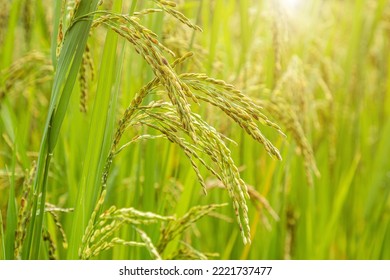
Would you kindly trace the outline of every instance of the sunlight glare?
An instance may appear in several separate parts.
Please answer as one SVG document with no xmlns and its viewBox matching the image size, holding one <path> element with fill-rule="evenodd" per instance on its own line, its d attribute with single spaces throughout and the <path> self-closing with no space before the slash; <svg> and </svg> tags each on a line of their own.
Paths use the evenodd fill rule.
<svg viewBox="0 0 390 280">
<path fill-rule="evenodd" d="M 296 11 L 300 4 L 301 4 L 301 0 L 280 0 L 280 4 L 288 11 Z"/>
</svg>

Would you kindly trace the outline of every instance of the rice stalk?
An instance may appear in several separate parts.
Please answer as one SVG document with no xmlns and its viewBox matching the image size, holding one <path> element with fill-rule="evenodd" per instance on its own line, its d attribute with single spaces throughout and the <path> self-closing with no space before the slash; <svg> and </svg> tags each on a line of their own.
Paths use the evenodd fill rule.
<svg viewBox="0 0 390 280">
<path fill-rule="evenodd" d="M 281 160 L 281 156 L 277 148 L 267 139 L 265 137 L 257 126 L 256 121 L 275 129 L 282 135 L 284 135 L 279 126 L 268 119 L 262 112 L 262 108 L 253 103 L 251 99 L 243 94 L 233 86 L 223 81 L 210 78 L 207 75 L 199 74 L 186 73 L 179 76 L 186 82 L 188 86 L 196 91 L 195 95 L 197 99 L 204 101 L 213 105 L 220 109 L 231 118 L 255 140 L 261 143 L 269 154 Z"/>
<path fill-rule="evenodd" d="M 79 255 L 81 259 L 88 259 L 101 253 L 101 252 L 109 249 L 116 245 L 137 246 L 145 247 L 157 260 L 161 258 L 152 242 L 145 232 L 137 226 L 153 224 L 174 219 L 175 217 L 163 216 L 149 212 L 142 212 L 132 208 L 125 208 L 117 209 L 114 205 L 97 217 L 97 214 L 104 200 L 105 192 L 104 190 L 96 206 L 83 237 L 82 244 L 79 250 Z M 143 242 L 129 241 L 125 241 L 113 236 L 122 227 L 127 224 L 127 225 L 131 225 L 140 236 Z"/>
<path fill-rule="evenodd" d="M 53 72 L 53 68 L 50 62 L 47 58 L 45 54 L 37 51 L 31 51 L 24 56 L 16 60 L 12 65 L 5 69 L 0 72 L 0 106 L 2 105 L 2 101 L 17 85 L 25 86 L 34 76 L 37 82 L 51 80 Z"/>
<path fill-rule="evenodd" d="M 24 240 L 25 240 L 27 232 L 27 228 L 31 217 L 32 211 L 32 196 L 31 189 L 33 181 L 36 171 L 36 165 L 34 162 L 28 175 L 23 184 L 22 192 L 23 194 L 21 198 L 18 216 L 18 221 L 15 236 L 14 255 L 14 259 L 21 259 L 21 252 Z"/>
<path fill-rule="evenodd" d="M 64 32 L 66 25 L 64 22 L 65 13 L 67 2 L 66 0 L 62 0 L 61 2 L 61 6 L 59 14 L 59 19 L 57 35 L 56 40 L 56 56 L 57 60 L 60 54 L 64 38 Z"/>
<path fill-rule="evenodd" d="M 79 74 L 80 94 L 80 110 L 83 114 L 87 112 L 87 105 L 88 91 L 89 85 L 88 81 L 93 81 L 94 79 L 94 69 L 93 62 L 88 44 L 86 46 L 85 52 L 84 52 Z"/>
<path fill-rule="evenodd" d="M 140 229 L 135 227 L 135 229 L 140 236 L 146 247 L 153 258 L 157 260 L 161 260 L 161 257 L 155 246 L 152 242 L 150 238 L 145 232 Z"/>
<path fill-rule="evenodd" d="M 239 172 L 225 143 L 228 139 L 219 133 L 191 110 L 191 103 L 198 104 L 202 101 L 209 103 L 221 109 L 258 142 L 262 143 L 269 154 L 281 160 L 280 153 L 259 129 L 258 123 L 272 127 L 281 133 L 281 129 L 264 115 L 261 108 L 253 104 L 250 99 L 230 85 L 222 81 L 208 77 L 202 74 L 188 73 L 180 75 L 174 70 L 175 65 L 183 62 L 190 55 L 185 55 L 171 64 L 165 54 L 176 55 L 160 42 L 156 34 L 141 24 L 139 18 L 152 13 L 164 11 L 195 30 L 201 30 L 198 26 L 193 24 L 181 13 L 176 10 L 173 1 L 156 1 L 160 9 L 142 11 L 133 15 L 124 15 L 106 11 L 95 11 L 97 0 L 89 7 L 82 1 L 62 1 L 57 44 L 57 50 L 59 55 L 50 105 L 38 161 L 37 175 L 34 184 L 34 201 L 31 221 L 25 254 L 27 258 L 35 258 L 39 255 L 41 235 L 50 243 L 51 238 L 48 232 L 42 231 L 43 220 L 46 204 L 46 192 L 50 163 L 77 74 L 76 70 L 80 69 L 81 109 L 86 112 L 87 79 L 87 65 L 92 68 L 85 37 L 79 42 L 79 36 L 89 34 L 89 29 L 104 25 L 132 44 L 133 48 L 147 62 L 156 77 L 136 95 L 119 124 L 102 176 L 102 188 L 101 196 L 93 212 L 83 240 L 91 243 L 80 249 L 79 257 L 86 258 L 93 256 L 119 242 L 117 238 L 114 243 L 112 236 L 124 223 L 137 224 L 138 221 L 128 217 L 121 217 L 121 222 L 113 218 L 110 224 L 104 224 L 99 228 L 95 228 L 97 221 L 106 217 L 99 215 L 104 199 L 109 169 L 114 156 L 126 146 L 119 147 L 119 142 L 126 128 L 142 126 L 152 128 L 161 134 L 147 136 L 146 134 L 134 139 L 152 139 L 163 137 L 179 146 L 189 159 L 192 167 L 206 194 L 206 185 L 199 166 L 203 166 L 223 183 L 231 199 L 244 244 L 250 242 L 248 208 L 245 200 L 249 197 L 247 186 L 241 178 Z M 159 89 L 165 96 L 156 95 L 160 100 L 153 101 L 145 106 L 141 106 L 147 95 L 155 89 Z M 52 215 L 66 245 L 66 238 L 57 216 Z M 157 256 L 145 237 L 144 244 L 153 255 Z M 5 93 L 10 90 L 9 78 L 4 83 Z M 112 218 L 118 213 L 111 209 L 108 213 Z M 206 163 L 203 156 L 210 157 L 212 164 Z M 66 12 L 67 6 L 72 8 Z"/>
<path fill-rule="evenodd" d="M 272 207 L 268 200 L 262 195 L 257 191 L 255 187 L 247 184 L 248 192 L 250 200 L 256 208 L 259 213 L 260 213 L 264 226 L 269 230 L 271 230 L 271 228 L 269 220 L 265 214 L 264 213 L 263 209 L 265 209 L 275 222 L 276 221 L 280 221 L 280 217 Z M 225 188 L 222 182 L 214 179 L 210 179 L 206 181 L 206 185 L 207 189 L 218 188 Z M 221 218 L 225 220 L 227 219 L 225 218 Z"/>
<path fill-rule="evenodd" d="M 175 116 L 173 109 L 169 103 L 154 103 L 148 108 L 143 107 L 140 114 L 136 114 L 133 122 L 129 125 L 145 125 L 158 131 L 166 135 L 167 139 L 181 147 L 186 155 L 190 160 L 192 166 L 205 192 L 206 186 L 197 166 L 195 159 L 199 161 L 202 165 L 220 180 L 221 180 L 227 189 L 230 197 L 233 201 L 233 205 L 243 239 L 245 243 L 248 241 L 249 225 L 246 202 L 245 198 L 248 194 L 247 193 L 246 185 L 240 177 L 238 170 L 230 156 L 230 152 L 224 143 L 222 138 L 215 130 L 215 129 L 202 120 L 199 116 L 193 114 L 193 123 L 195 124 L 198 140 L 195 144 L 190 144 L 183 138 L 179 136 L 179 132 L 186 133 L 179 120 Z M 209 156 L 217 166 L 219 172 L 216 171 L 204 161 L 197 151 L 201 152 L 205 155 Z M 156 114 L 153 110 L 158 109 Z"/>
<path fill-rule="evenodd" d="M 138 6 L 140 11 L 122 15 L 109 11 L 112 7 L 119 12 L 119 1 L 58 1 L 47 3 L 26 0 L 8 1 L 0 0 L 0 73 L 1 149 L 0 192 L 10 194 L 8 199 L 0 194 L 0 214 L 8 218 L 0 224 L 0 258 L 32 259 L 65 256 L 76 259 L 82 235 L 86 232 L 87 247 L 79 254 L 83 258 L 149 258 L 205 259 L 213 256 L 199 250 L 216 249 L 223 259 L 250 258 L 292 259 L 389 258 L 388 176 L 389 96 L 389 61 L 390 7 L 387 0 L 302 2 L 296 11 L 299 16 L 287 19 L 279 1 L 210 1 L 177 1 L 181 6 L 165 1 L 127 1 L 122 10 Z M 202 227 L 192 224 L 168 243 L 163 253 L 158 250 L 159 231 L 175 220 L 141 224 L 137 219 L 126 217 L 120 227 L 121 219 L 100 218 L 104 211 L 102 198 L 97 211 L 93 209 L 101 190 L 107 197 L 105 205 L 116 204 L 114 212 L 123 207 L 146 209 L 165 217 L 174 213 L 180 217 L 193 205 L 227 197 L 238 217 L 241 233 L 246 231 L 245 215 L 254 216 L 250 223 L 252 244 L 244 247 L 239 242 L 240 232 L 228 208 L 225 214 L 208 213 L 220 220 L 202 221 Z M 36 179 L 27 198 L 25 190 L 31 158 L 36 158 L 42 123 L 41 112 L 47 110 L 48 90 L 53 83 L 52 97 L 39 156 Z M 89 35 L 91 51 L 100 55 L 100 46 L 105 44 L 96 88 L 92 84 L 85 43 Z M 263 149 L 278 159 L 273 132 L 281 130 L 274 120 L 292 140 L 283 143 L 281 153 L 287 162 L 281 165 L 264 157 Z M 195 30 L 174 17 L 180 17 L 174 10 L 193 16 L 206 32 L 194 42 Z M 45 61 L 24 61 L 29 44 L 40 50 Z M 174 67 L 172 61 L 189 50 L 196 52 L 190 62 Z M 72 92 L 80 95 L 81 104 L 94 104 L 87 114 L 77 113 L 77 97 L 68 99 Z M 62 214 L 71 210 L 47 204 L 46 198 L 76 209 L 72 219 L 65 219 Z M 144 94 L 141 83 L 144 79 L 157 81 Z M 130 105 L 123 116 L 117 115 L 120 102 Z M 52 34 L 51 64 L 48 60 L 48 34 Z M 227 132 L 240 140 L 237 145 L 219 132 Z M 233 86 L 197 71 L 217 74 Z M 192 125 L 195 140 L 183 124 L 183 119 Z M 61 229 L 69 233 L 69 249 L 61 248 L 67 241 Z M 163 77 L 173 83 L 180 81 L 173 92 Z M 203 190 L 209 196 L 198 198 L 196 194 Z M 285 42 L 286 27 L 293 31 Z M 164 65 L 177 76 L 166 75 Z M 87 101 L 85 93 L 99 98 Z M 78 78 L 80 85 L 75 92 L 73 84 Z M 346 10 L 353 12 L 351 17 L 344 17 Z M 196 113 L 206 117 L 209 123 L 205 123 Z M 135 42 L 129 44 L 122 39 L 127 37 Z M 210 239 L 213 232 L 218 232 L 218 238 Z M 88 25 L 92 22 L 95 29 L 90 32 Z M 55 56 L 58 38 L 58 62 Z M 191 112 L 183 112 L 187 103 Z M 322 178 L 314 178 L 320 169 Z M 14 212 L 15 200 L 20 212 Z M 243 89 L 240 96 L 235 87 Z M 304 188 L 315 183 L 316 188 Z M 103 5 L 98 12 L 95 5 Z"/>
<path fill-rule="evenodd" d="M 43 228 L 42 231 L 42 237 L 43 241 L 47 242 L 48 248 L 48 254 L 49 260 L 53 260 L 57 259 L 56 256 L 56 247 L 55 243 L 52 238 L 51 234 L 49 232 L 46 228 Z"/>
<path fill-rule="evenodd" d="M 181 241 L 180 243 L 180 247 L 171 258 L 173 260 L 209 260 L 207 259 L 214 257 L 212 258 L 218 257 L 218 254 L 214 253 L 204 253 L 199 251 L 194 248 L 189 244 L 185 242 Z"/>
<path fill-rule="evenodd" d="M 67 209 L 56 207 L 55 205 L 48 203 L 46 203 L 45 212 L 49 213 L 51 216 L 54 222 L 56 227 L 59 232 L 62 239 L 62 245 L 65 250 L 68 246 L 68 243 L 65 231 L 60 221 L 60 219 L 56 212 L 68 213 L 73 211 L 73 209 Z"/>
<path fill-rule="evenodd" d="M 210 204 L 212 205 L 199 206 L 195 206 L 190 209 L 183 217 L 170 221 L 162 230 L 159 242 L 157 247 L 159 252 L 163 252 L 169 242 L 184 231 L 190 226 L 200 219 L 204 216 L 207 215 L 216 209 L 226 206 L 226 204 Z"/>
<path fill-rule="evenodd" d="M 194 132 L 190 131 L 188 126 L 184 126 L 182 121 L 176 118 L 176 113 L 172 110 L 176 104 L 164 102 L 153 102 L 146 106 L 139 107 L 144 98 L 153 90 L 159 86 L 164 87 L 165 80 L 156 77 L 144 87 L 135 97 L 121 119 L 104 169 L 102 180 L 103 190 L 105 188 L 111 164 L 117 149 L 118 144 L 127 126 L 144 125 L 159 131 L 170 141 L 180 146 L 188 158 L 205 193 L 206 193 L 206 185 L 195 160 L 197 160 L 213 174 L 222 181 L 233 201 L 233 205 L 244 243 L 249 242 L 249 219 L 247 213 L 246 197 L 248 197 L 247 188 L 238 171 L 231 157 L 230 152 L 224 143 L 225 138 L 198 116 L 192 113 L 188 119 L 192 125 Z M 195 92 L 190 93 L 193 99 L 205 101 L 219 108 L 234 120 L 250 135 L 257 141 L 263 144 L 268 153 L 281 160 L 280 152 L 263 135 L 257 125 L 256 121 L 273 128 L 283 134 L 278 126 L 272 122 L 262 113 L 262 109 L 252 103 L 250 99 L 230 85 L 223 81 L 210 78 L 203 74 L 188 73 L 178 76 L 186 86 L 187 92 L 192 88 Z M 209 156 L 218 167 L 219 173 L 205 163 L 197 150 Z M 179 132 L 189 136 L 195 143 L 191 144 L 179 136 Z M 176 62 L 179 63 L 187 57 L 183 57 Z"/>
<path fill-rule="evenodd" d="M 318 177 L 321 176 L 317 166 L 312 147 L 307 138 L 305 129 L 308 125 L 307 118 L 303 117 L 309 115 L 308 102 L 306 99 L 308 94 L 303 84 L 305 79 L 301 63 L 297 57 L 294 57 L 285 72 L 277 82 L 274 89 L 270 94 L 269 99 L 256 100 L 258 104 L 263 107 L 280 123 L 285 127 L 285 130 L 291 133 L 298 146 L 298 152 L 301 153 L 304 159 L 304 164 L 307 181 L 309 186 L 313 186 L 313 174 Z"/>
<path fill-rule="evenodd" d="M 191 111 L 186 96 L 196 100 L 186 85 L 182 83 L 173 69 L 168 63 L 166 58 L 163 56 L 161 51 L 166 51 L 172 55 L 174 54 L 161 44 L 156 38 L 157 36 L 151 31 L 138 23 L 138 19 L 133 16 L 111 14 L 107 14 L 108 17 L 101 18 L 96 20 L 94 26 L 105 24 L 132 44 L 138 54 L 140 54 L 151 67 L 154 73 L 164 86 L 172 103 L 177 106 L 177 111 L 180 116 L 182 124 L 186 129 L 188 129 L 192 138 L 196 139 L 193 127 L 189 116 Z M 120 23 L 120 21 L 125 21 L 129 26 Z"/>
</svg>

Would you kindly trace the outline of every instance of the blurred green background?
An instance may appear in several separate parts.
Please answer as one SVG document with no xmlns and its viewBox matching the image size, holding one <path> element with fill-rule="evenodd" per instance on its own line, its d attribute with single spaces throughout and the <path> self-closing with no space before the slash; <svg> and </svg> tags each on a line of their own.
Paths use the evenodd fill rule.
<svg viewBox="0 0 390 280">
<path fill-rule="evenodd" d="M 283 160 L 278 161 L 270 157 L 261 145 L 244 133 L 240 127 L 215 108 L 207 105 L 190 107 L 219 131 L 235 142 L 227 142 L 233 158 L 250 190 L 251 197 L 248 201 L 252 243 L 244 246 L 231 204 L 219 209 L 190 226 L 180 237 L 190 246 L 214 259 L 390 259 L 390 251 L 390 97 L 390 3 L 386 0 L 316 0 L 311 1 L 287 0 L 190 0 L 177 2 L 177 9 L 202 28 L 203 32 L 194 31 L 166 13 L 153 13 L 144 17 L 141 23 L 156 33 L 160 41 L 179 56 L 191 50 L 195 56 L 178 67 L 177 72 L 201 72 L 232 84 L 263 107 L 268 117 L 280 126 L 287 137 L 282 137 L 269 128 L 262 128 L 264 135 L 280 149 Z M 48 110 L 54 75 L 52 66 L 55 56 L 59 18 L 69 22 L 69 11 L 65 8 L 74 6 L 74 1 L 57 1 L 56 5 L 42 0 L 0 0 L 0 144 L 0 191 L 1 231 L 0 259 L 6 258 L 7 232 L 13 225 L 7 219 L 17 220 L 23 183 L 37 158 Z M 103 125 L 92 113 L 100 97 L 97 92 L 99 76 L 111 74 L 118 97 L 117 108 L 110 108 L 114 127 L 134 96 L 155 75 L 150 67 L 123 38 L 119 38 L 113 53 L 113 66 L 105 64 L 104 44 L 118 35 L 104 27 L 91 30 L 88 44 L 93 67 L 87 72 L 87 114 L 80 111 L 80 95 L 84 86 L 82 81 L 76 82 L 50 165 L 46 200 L 62 208 L 76 208 L 82 179 L 87 167 L 89 146 L 95 138 L 93 127 Z M 123 150 L 114 160 L 109 177 L 105 206 L 130 207 L 163 215 L 183 215 L 191 206 L 226 202 L 231 203 L 227 193 L 205 168 L 200 170 L 206 180 L 209 193 L 205 196 L 189 161 L 179 147 L 165 140 L 142 141 Z M 150 253 L 143 248 L 116 246 L 97 257 L 104 259 L 150 259 Z M 69 258 L 68 248 L 64 248 L 60 233 L 52 220 L 48 219 L 45 223 L 56 247 L 55 256 L 60 259 Z M 123 1 L 122 12 L 138 11 L 156 6 L 152 1 Z M 75 213 L 59 213 L 58 217 L 67 236 L 72 236 Z M 155 243 L 161 232 L 155 224 L 144 228 Z M 124 228 L 116 234 L 124 239 L 137 239 L 131 228 Z M 124 135 L 123 144 L 136 136 L 133 131 Z M 113 4 L 105 0 L 99 10 L 109 9 Z"/>
</svg>

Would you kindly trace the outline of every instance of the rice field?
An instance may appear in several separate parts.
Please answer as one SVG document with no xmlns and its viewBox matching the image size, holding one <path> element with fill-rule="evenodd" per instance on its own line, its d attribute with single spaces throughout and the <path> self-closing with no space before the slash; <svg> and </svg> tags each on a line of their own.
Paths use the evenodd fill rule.
<svg viewBox="0 0 390 280">
<path fill-rule="evenodd" d="M 80 0 L 43 1 L 39 0 L 0 0 L 0 259 L 256 259 L 390 259 L 390 55 L 390 3 L 386 0 L 315 0 L 311 1 L 287 0 L 178 0 L 118 1 Z"/>
</svg>

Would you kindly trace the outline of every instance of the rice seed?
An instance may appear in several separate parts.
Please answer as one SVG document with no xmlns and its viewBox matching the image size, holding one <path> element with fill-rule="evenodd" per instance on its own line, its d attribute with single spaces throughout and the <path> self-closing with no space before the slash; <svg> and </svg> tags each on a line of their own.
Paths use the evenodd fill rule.
<svg viewBox="0 0 390 280">
<path fill-rule="evenodd" d="M 143 231 L 140 229 L 136 227 L 133 228 L 137 231 L 137 232 L 141 238 L 149 252 L 153 258 L 157 260 L 161 260 L 161 256 L 160 255 L 149 236 Z"/>
<path fill-rule="evenodd" d="M 49 213 L 52 217 L 56 226 L 58 231 L 59 231 L 62 238 L 62 244 L 65 249 L 68 247 L 67 237 L 62 225 L 58 216 L 54 211 L 60 209 L 61 212 L 69 212 L 69 210 L 67 209 L 63 209 L 56 207 L 53 205 L 49 203 L 46 203 L 45 211 Z"/>
<path fill-rule="evenodd" d="M 55 260 L 56 258 L 56 247 L 54 242 L 52 238 L 50 233 L 49 233 L 47 229 L 43 228 L 42 231 L 42 235 L 43 241 L 46 241 L 48 245 L 48 255 L 50 260 Z"/>
<path fill-rule="evenodd" d="M 87 108 L 88 86 L 89 88 L 88 81 L 95 79 L 94 78 L 94 68 L 89 47 L 87 43 L 85 51 L 82 58 L 82 61 L 79 72 L 80 96 L 80 110 L 83 114 L 87 112 Z M 87 76 L 88 71 L 90 75 L 90 79 L 89 80 Z"/>
</svg>

